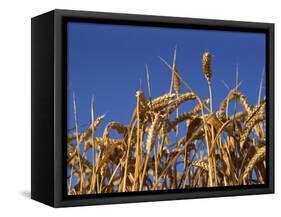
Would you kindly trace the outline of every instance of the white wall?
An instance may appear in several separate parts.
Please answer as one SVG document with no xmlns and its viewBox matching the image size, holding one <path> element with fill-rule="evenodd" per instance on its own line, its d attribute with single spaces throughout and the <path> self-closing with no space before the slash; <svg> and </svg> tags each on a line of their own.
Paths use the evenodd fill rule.
<svg viewBox="0 0 281 217">
<path fill-rule="evenodd" d="M 10 0 L 8 1 L 1 1 L 0 6 L 1 10 L 0 15 L 0 76 L 0 100 L 1 104 L 0 109 L 0 177 L 0 207 L 1 216 L 14 215 L 47 216 L 51 215 L 60 216 L 80 216 L 87 215 L 102 216 L 106 215 L 119 216 L 143 216 L 147 215 L 168 216 L 182 215 L 189 216 L 235 216 L 239 215 L 248 216 L 269 216 L 280 209 L 280 161 L 279 152 L 281 151 L 279 142 L 281 142 L 281 112 L 281 101 L 278 97 L 278 93 L 281 92 L 281 80 L 279 59 L 281 50 L 280 43 L 281 32 L 280 27 L 281 20 L 280 7 L 277 0 L 263 0 L 247 1 L 243 0 L 225 1 L 214 0 L 210 1 L 190 0 L 172 0 L 164 1 L 142 0 L 138 1 L 130 0 L 103 0 L 99 1 L 93 0 L 60 0 L 47 0 L 43 1 L 33 0 L 24 0 L 18 1 Z M 55 8 L 115 12 L 189 17 L 268 22 L 276 22 L 276 119 L 276 190 L 276 195 L 247 196 L 209 199 L 175 201 L 117 205 L 93 207 L 87 207 L 60 209 L 53 209 L 29 199 L 30 193 L 30 18 Z"/>
</svg>

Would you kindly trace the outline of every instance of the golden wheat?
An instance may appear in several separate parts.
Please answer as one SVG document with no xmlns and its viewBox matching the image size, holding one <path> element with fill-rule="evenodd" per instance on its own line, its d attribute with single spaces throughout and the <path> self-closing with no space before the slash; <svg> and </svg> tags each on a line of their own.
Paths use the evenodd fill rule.
<svg viewBox="0 0 281 217">
<path fill-rule="evenodd" d="M 202 69 L 204 73 L 205 77 L 208 82 L 210 82 L 212 77 L 212 72 L 211 65 L 212 57 L 211 53 L 207 52 L 204 52 L 202 58 Z"/>
<path fill-rule="evenodd" d="M 236 88 L 229 91 L 216 110 L 213 110 L 213 98 L 217 100 L 212 94 L 211 82 L 213 73 L 212 66 L 212 55 L 209 51 L 202 54 L 202 70 L 208 83 L 209 95 L 203 102 L 200 97 L 180 75 L 175 64 L 176 48 L 172 65 L 161 59 L 169 68 L 172 76 L 170 91 L 153 99 L 151 95 L 151 91 L 148 69 L 147 65 L 148 97 L 143 90 L 136 90 L 135 107 L 131 116 L 131 121 L 128 125 L 114 121 L 107 122 L 102 132 L 102 137 L 96 135 L 97 129 L 105 119 L 105 114 L 95 119 L 93 108 L 91 112 L 92 116 L 91 124 L 85 131 L 78 127 L 76 115 L 76 102 L 74 98 L 75 112 L 75 133 L 71 133 L 70 128 L 67 138 L 67 166 L 69 170 L 67 178 L 68 195 L 109 193 L 118 192 L 195 188 L 202 187 L 220 187 L 242 185 L 263 184 L 266 179 L 266 98 L 260 100 L 261 92 L 257 104 L 251 105 L 245 95 Z M 232 100 L 241 103 L 237 111 L 230 108 Z"/>
</svg>

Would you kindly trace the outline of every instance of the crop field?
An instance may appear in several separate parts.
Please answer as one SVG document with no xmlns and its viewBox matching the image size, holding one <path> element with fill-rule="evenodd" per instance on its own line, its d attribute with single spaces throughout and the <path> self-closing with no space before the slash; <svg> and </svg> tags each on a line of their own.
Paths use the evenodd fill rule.
<svg viewBox="0 0 281 217">
<path fill-rule="evenodd" d="M 128 99 L 135 103 L 135 109 L 129 115 L 131 121 L 127 123 L 107 121 L 106 110 L 103 115 L 97 116 L 94 109 L 98 104 L 93 96 L 89 110 L 91 119 L 85 130 L 81 130 L 77 118 L 77 101 L 74 93 L 72 101 L 73 108 L 74 130 L 68 131 L 67 146 L 67 164 L 68 174 L 67 179 L 68 195 L 94 194 L 120 192 L 153 191 L 160 190 L 183 189 L 263 184 L 266 178 L 266 111 L 266 98 L 262 96 L 261 92 L 263 80 L 256 81 L 260 83 L 260 89 L 256 91 L 256 104 L 250 104 L 246 96 L 240 90 L 241 83 L 236 80 L 236 86 L 232 89 L 225 88 L 225 97 L 214 110 L 213 101 L 216 97 L 211 90 L 215 88 L 212 84 L 214 72 L 212 65 L 215 60 L 211 52 L 203 52 L 201 60 L 201 70 L 196 74 L 205 78 L 208 91 L 203 99 L 196 91 L 201 87 L 195 86 L 183 79 L 183 73 L 179 71 L 176 63 L 177 53 L 175 48 L 173 58 L 170 62 L 160 57 L 159 64 L 164 64 L 169 71 L 170 83 L 165 94 L 152 98 L 153 82 L 150 81 L 150 71 L 146 66 L 146 80 L 145 85 L 146 93 L 141 89 L 136 90 L 135 98 Z M 102 135 L 97 136 L 96 131 L 101 127 L 101 123 L 106 123 Z M 192 104 L 192 109 L 186 110 L 185 104 Z M 127 107 L 120 104 L 115 106 Z"/>
</svg>

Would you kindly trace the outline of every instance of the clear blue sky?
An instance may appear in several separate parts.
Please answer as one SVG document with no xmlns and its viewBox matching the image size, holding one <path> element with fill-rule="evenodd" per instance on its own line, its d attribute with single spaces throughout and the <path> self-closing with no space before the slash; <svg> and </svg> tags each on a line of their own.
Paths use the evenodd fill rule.
<svg viewBox="0 0 281 217">
<path fill-rule="evenodd" d="M 118 25 L 83 23 L 69 23 L 68 24 L 68 128 L 74 127 L 72 92 L 76 93 L 79 124 L 89 123 L 91 119 L 90 105 L 92 96 L 95 96 L 95 111 L 97 116 L 107 112 L 105 123 L 115 120 L 128 125 L 135 103 L 135 92 L 140 88 L 140 78 L 142 82 L 142 87 L 147 96 L 145 64 L 149 66 L 152 90 L 152 97 L 156 97 L 169 91 L 171 75 L 168 68 L 161 62 L 158 56 L 162 57 L 171 63 L 174 48 L 177 44 L 177 67 L 181 75 L 202 98 L 208 97 L 207 84 L 201 69 L 201 59 L 203 51 L 210 51 L 213 55 L 213 74 L 212 83 L 214 99 L 214 109 L 216 109 L 223 98 L 227 95 L 228 91 L 220 81 L 224 80 L 232 89 L 235 85 L 235 76 L 236 64 L 239 64 L 239 80 L 244 82 L 239 88 L 253 104 L 257 102 L 258 90 L 263 68 L 265 64 L 265 34 L 259 33 L 226 32 L 220 31 L 149 27 Z"/>
</svg>

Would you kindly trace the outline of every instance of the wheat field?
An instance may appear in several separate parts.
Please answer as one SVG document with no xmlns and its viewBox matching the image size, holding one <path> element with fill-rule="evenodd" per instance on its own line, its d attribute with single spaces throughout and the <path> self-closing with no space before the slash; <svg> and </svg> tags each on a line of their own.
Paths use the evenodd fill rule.
<svg viewBox="0 0 281 217">
<path fill-rule="evenodd" d="M 103 130 L 103 135 L 98 138 L 95 134 L 100 125 L 106 121 L 106 115 L 95 116 L 95 102 L 93 97 L 91 104 L 91 123 L 85 131 L 81 131 L 77 119 L 77 108 L 75 95 L 73 99 L 75 130 L 68 133 L 67 144 L 67 167 L 69 171 L 67 178 L 68 195 L 94 194 L 120 192 L 152 191 L 161 190 L 198 188 L 264 184 L 266 180 L 266 117 L 265 113 L 266 107 L 266 98 L 261 98 L 261 84 L 260 90 L 257 94 L 258 101 L 253 106 L 248 102 L 247 98 L 239 89 L 240 83 L 236 82 L 236 87 L 225 92 L 226 98 L 221 101 L 219 106 L 215 111 L 213 105 L 212 82 L 212 54 L 208 52 L 204 52 L 201 59 L 202 71 L 196 76 L 204 76 L 209 90 L 207 98 L 201 98 L 196 92 L 196 88 L 190 86 L 182 77 L 176 66 L 176 50 L 171 64 L 161 58 L 162 62 L 168 67 L 171 74 L 171 83 L 165 94 L 152 99 L 151 94 L 151 86 L 148 67 L 147 72 L 147 82 L 148 96 L 141 90 L 136 91 L 136 98 L 132 98 L 135 102 L 135 108 L 132 112 L 130 123 L 108 122 Z M 182 105 L 192 103 L 196 106 L 190 110 L 185 110 Z M 117 139 L 111 136 L 114 133 L 120 135 Z M 88 158 L 89 152 L 92 157 Z"/>
</svg>

